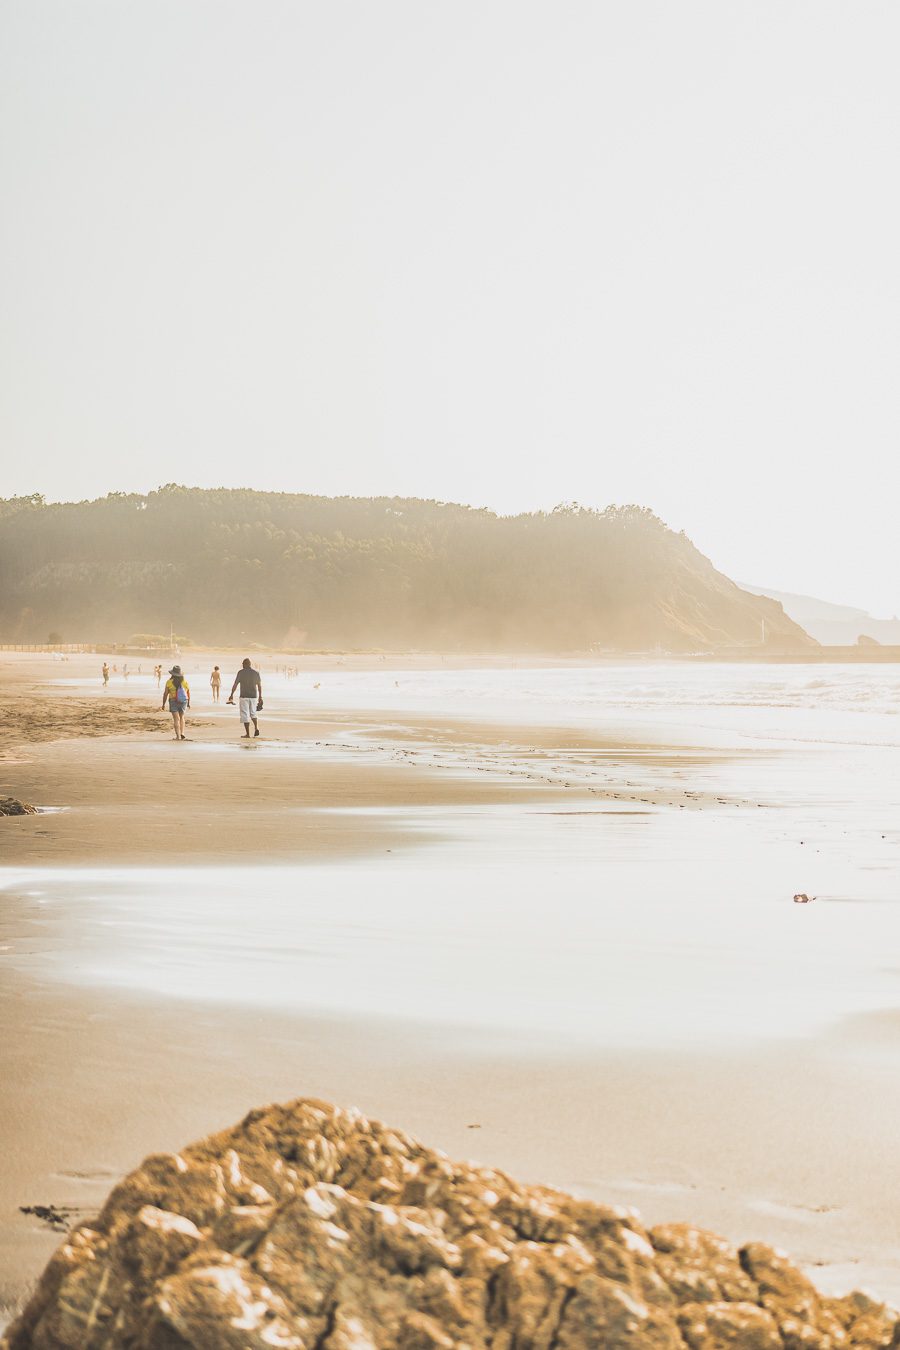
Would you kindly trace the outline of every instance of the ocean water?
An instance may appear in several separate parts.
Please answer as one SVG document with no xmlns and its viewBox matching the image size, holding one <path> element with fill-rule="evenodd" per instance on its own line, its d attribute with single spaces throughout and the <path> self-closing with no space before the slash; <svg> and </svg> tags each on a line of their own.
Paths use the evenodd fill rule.
<svg viewBox="0 0 900 1350">
<path fill-rule="evenodd" d="M 354 756 L 360 763 L 405 757 L 422 768 L 547 787 L 544 797 L 503 805 L 410 808 L 389 814 L 410 844 L 367 859 L 292 867 L 109 869 L 4 874 L 2 882 L 16 924 L 9 958 L 51 979 L 143 990 L 168 997 L 472 1028 L 534 1045 L 643 1049 L 742 1046 L 759 1041 L 838 1038 L 900 1003 L 900 668 L 654 664 L 483 669 L 404 673 L 382 670 L 265 671 L 267 711 L 299 723 L 315 713 L 346 713 L 352 725 L 315 745 L 288 735 L 253 748 L 271 757 Z M 194 744 L 196 755 L 238 755 L 242 748 L 224 739 L 220 745 Z M 442 736 L 440 718 L 464 721 L 464 734 Z M 477 725 L 499 723 L 506 729 L 481 741 Z M 808 906 L 792 902 L 796 891 L 816 897 Z"/>
<path fill-rule="evenodd" d="M 900 745 L 900 665 L 784 665 L 672 661 L 533 668 L 511 664 L 485 669 L 412 671 L 332 669 L 305 669 L 294 678 L 281 673 L 288 658 L 283 658 L 264 672 L 268 694 L 276 694 L 280 709 L 290 707 L 314 708 L 319 704 L 351 710 L 393 710 L 509 721 L 518 719 L 552 725 L 639 725 L 693 743 L 699 730 L 724 735 Z"/>
</svg>

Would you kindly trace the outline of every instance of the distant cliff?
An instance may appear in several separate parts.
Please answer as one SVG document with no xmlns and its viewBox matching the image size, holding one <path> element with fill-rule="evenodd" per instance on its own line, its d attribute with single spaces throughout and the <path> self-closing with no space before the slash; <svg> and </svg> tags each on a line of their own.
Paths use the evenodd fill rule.
<svg viewBox="0 0 900 1350">
<path fill-rule="evenodd" d="M 742 646 L 793 649 L 813 642 L 774 600 L 749 594 L 721 574 L 684 536 L 668 529 L 649 509 L 631 506 L 595 511 L 575 506 L 510 517 L 459 505 L 400 498 L 329 498 L 238 490 L 186 489 L 171 485 L 145 496 L 114 494 L 98 501 L 50 505 L 37 496 L 0 501 L 0 642 L 44 642 L 52 631 L 61 641 L 124 641 L 133 633 L 180 633 L 197 642 L 237 644 L 254 641 L 271 645 L 521 651 L 690 651 Z"/>
<path fill-rule="evenodd" d="M 747 590 L 776 600 L 781 603 L 786 613 L 820 643 L 831 646 L 851 646 L 863 637 L 880 644 L 900 647 L 900 618 L 878 619 L 862 609 L 829 603 L 811 597 L 750 586 L 744 586 Z"/>
<path fill-rule="evenodd" d="M 714 1235 L 680 1223 L 645 1229 L 634 1211 L 603 1206 L 537 1186 L 521 1185 L 502 1173 L 451 1160 L 402 1133 L 325 1103 L 299 1101 L 252 1112 L 238 1125 L 174 1155 L 153 1155 L 113 1190 L 99 1218 L 71 1232 L 50 1261 L 28 1305 L 0 1343 L 9 1350 L 480 1350 L 892 1350 L 900 1343 L 898 1314 L 865 1294 L 825 1298 L 783 1253 L 757 1242 L 737 1250 Z"/>
</svg>

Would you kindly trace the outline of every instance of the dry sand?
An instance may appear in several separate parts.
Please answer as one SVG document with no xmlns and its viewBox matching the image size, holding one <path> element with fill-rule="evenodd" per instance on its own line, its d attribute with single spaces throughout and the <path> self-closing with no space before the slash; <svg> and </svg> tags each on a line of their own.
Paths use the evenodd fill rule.
<svg viewBox="0 0 900 1350">
<path fill-rule="evenodd" d="M 650 1222 L 681 1218 L 711 1225 L 737 1241 L 757 1236 L 789 1247 L 829 1289 L 864 1284 L 882 1296 L 900 1299 L 898 1226 L 882 1197 L 896 1175 L 894 1128 L 900 1101 L 891 1029 L 875 1016 L 813 1046 L 797 1043 L 730 1054 L 559 1052 L 524 1036 L 358 1019 L 334 1019 L 77 987 L 41 977 L 39 963 L 4 980 L 0 1078 L 4 1083 L 4 1163 L 0 1185 L 0 1299 L 15 1300 L 39 1270 L 59 1235 L 16 1211 L 20 1204 L 52 1204 L 90 1212 L 121 1173 L 150 1151 L 177 1148 L 268 1100 L 311 1094 L 360 1107 L 448 1151 L 608 1201 L 637 1204 Z M 266 716 L 265 734 L 302 742 L 309 754 L 281 759 L 253 753 L 192 756 L 193 744 L 174 745 L 169 716 L 147 711 L 148 696 L 120 686 L 104 697 L 48 688 L 40 680 L 81 670 L 19 660 L 3 669 L 3 714 L 9 733 L 0 767 L 0 794 L 72 809 L 0 823 L 0 860 L 5 867 L 270 861 L 301 863 L 420 848 L 430 837 L 412 818 L 424 807 L 489 807 L 527 801 L 572 811 L 598 808 L 598 795 L 533 776 L 444 772 L 403 752 L 481 738 L 486 746 L 508 744 L 510 728 L 488 730 L 411 717 L 387 730 L 375 720 L 325 714 L 282 722 Z M 234 709 L 210 709 L 194 690 L 199 715 L 188 723 L 193 742 L 218 743 L 238 733 Z M 380 755 L 332 756 L 329 744 L 381 747 Z M 629 796 L 620 783 L 600 790 L 601 802 Z M 326 805 L 361 809 L 322 815 Z"/>
</svg>

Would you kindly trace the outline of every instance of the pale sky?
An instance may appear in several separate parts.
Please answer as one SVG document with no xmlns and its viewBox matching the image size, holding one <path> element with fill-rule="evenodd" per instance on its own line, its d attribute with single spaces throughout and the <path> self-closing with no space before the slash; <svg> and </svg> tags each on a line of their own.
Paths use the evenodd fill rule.
<svg viewBox="0 0 900 1350">
<path fill-rule="evenodd" d="M 862 606 L 882 615 L 900 611 L 897 460 L 900 424 L 900 5 L 859 0 L 626 0 L 277 0 L 237 4 L 224 0 L 5 0 L 0 6 L 0 497 L 35 491 L 63 500 L 176 482 L 339 494 L 400 494 L 464 501 L 510 513 L 568 501 L 648 504 L 734 578 Z"/>
</svg>

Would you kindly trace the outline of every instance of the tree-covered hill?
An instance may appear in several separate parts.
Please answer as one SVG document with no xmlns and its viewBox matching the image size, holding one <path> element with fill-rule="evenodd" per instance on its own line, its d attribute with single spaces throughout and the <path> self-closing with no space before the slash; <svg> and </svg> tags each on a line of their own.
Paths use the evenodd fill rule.
<svg viewBox="0 0 900 1350">
<path fill-rule="evenodd" d="M 196 642 L 285 644 L 290 646 L 542 651 L 653 650 L 681 651 L 760 643 L 763 632 L 774 647 L 806 646 L 810 640 L 775 601 L 751 595 L 720 574 L 683 534 L 671 532 L 649 509 L 631 506 L 595 511 L 575 506 L 509 517 L 460 505 L 401 498 L 331 498 L 240 490 L 203 490 L 168 485 L 146 495 L 113 494 L 87 503 L 46 504 L 39 496 L 0 501 L 0 642 L 44 641 L 52 629 L 66 641 L 121 642 L 134 632 L 180 632 Z"/>
</svg>

